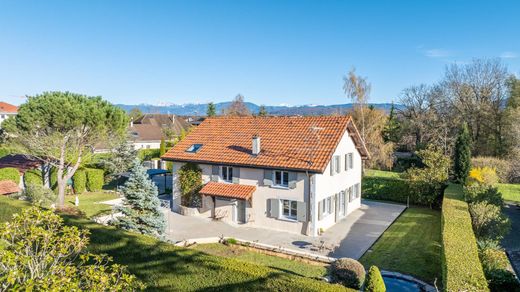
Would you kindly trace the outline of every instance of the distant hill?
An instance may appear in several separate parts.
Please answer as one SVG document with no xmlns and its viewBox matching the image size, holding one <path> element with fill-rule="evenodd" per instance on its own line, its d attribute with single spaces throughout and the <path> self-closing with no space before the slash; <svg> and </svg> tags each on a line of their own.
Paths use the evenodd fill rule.
<svg viewBox="0 0 520 292">
<path fill-rule="evenodd" d="M 354 105 L 350 103 L 345 104 L 327 105 L 313 105 L 291 106 L 265 106 L 268 113 L 272 115 L 328 115 L 337 113 L 344 114 L 350 110 Z M 185 116 L 203 116 L 206 114 L 207 104 L 157 105 L 141 104 L 135 105 L 116 104 L 127 112 L 134 108 L 138 108 L 144 113 L 166 113 Z M 378 109 L 382 109 L 388 112 L 391 107 L 391 103 L 374 103 L 369 105 L 371 105 Z M 245 103 L 251 112 L 258 113 L 260 106 L 250 102 Z M 231 102 L 223 102 L 215 104 L 218 113 L 229 106 Z M 401 106 L 396 104 L 395 108 L 401 108 Z"/>
</svg>

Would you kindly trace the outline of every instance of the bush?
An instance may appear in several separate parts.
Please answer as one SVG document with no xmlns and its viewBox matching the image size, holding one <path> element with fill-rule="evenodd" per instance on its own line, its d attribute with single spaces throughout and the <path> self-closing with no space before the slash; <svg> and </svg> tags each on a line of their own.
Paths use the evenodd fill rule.
<svg viewBox="0 0 520 292">
<path fill-rule="evenodd" d="M 380 272 L 377 266 L 371 266 L 367 274 L 366 279 L 364 290 L 366 292 L 384 292 L 386 291 L 386 287 L 384 281 Z"/>
<path fill-rule="evenodd" d="M 469 174 L 468 184 L 481 184 L 487 186 L 492 186 L 499 182 L 497 181 L 499 180 L 495 169 L 485 166 L 487 167 L 478 167 L 472 168 Z"/>
<path fill-rule="evenodd" d="M 0 181 L 3 180 L 9 180 L 13 181 L 17 184 L 19 184 L 20 180 L 20 174 L 17 168 L 7 167 L 5 168 L 1 168 L 0 171 Z"/>
<path fill-rule="evenodd" d="M 488 291 L 487 283 L 479 256 L 475 235 L 472 228 L 471 218 L 468 209 L 468 205 L 463 199 L 462 189 L 460 185 L 450 185 L 445 191 L 442 209 L 442 238 L 443 252 L 442 256 L 443 280 L 443 285 L 446 291 Z"/>
<path fill-rule="evenodd" d="M 492 292 L 501 292 L 505 291 L 512 292 L 520 292 L 520 285 L 514 274 L 510 271 L 501 269 L 502 270 L 491 270 L 485 273 L 488 279 L 489 287 Z"/>
<path fill-rule="evenodd" d="M 201 203 L 200 195 L 198 193 L 202 186 L 202 171 L 198 165 L 193 163 L 185 163 L 177 172 L 178 182 L 181 195 L 181 201 L 182 205 L 192 207 L 199 207 Z"/>
<path fill-rule="evenodd" d="M 92 192 L 99 191 L 102 189 L 104 182 L 104 173 L 102 169 L 88 168 L 85 169 L 86 175 L 86 187 L 88 191 Z"/>
<path fill-rule="evenodd" d="M 498 241 L 502 239 L 508 232 L 510 228 L 510 221 L 501 211 L 501 207 L 484 202 L 479 202 L 477 203 L 473 203 L 469 205 L 469 210 L 471 215 L 473 228 L 476 236 L 480 239 L 485 239 Z"/>
<path fill-rule="evenodd" d="M 397 202 L 402 203 L 406 203 L 409 196 L 410 196 L 410 203 L 415 204 L 420 204 L 416 196 L 411 195 L 407 186 L 404 180 L 400 178 L 386 177 L 379 176 L 375 175 L 368 175 L 363 178 L 362 182 L 362 186 L 363 198 L 377 200 L 385 200 Z"/>
<path fill-rule="evenodd" d="M 39 169 L 33 169 L 25 172 L 24 177 L 24 182 L 26 186 L 31 185 L 43 185 L 42 171 Z"/>
<path fill-rule="evenodd" d="M 487 271 L 498 269 L 509 269 L 509 261 L 504 251 L 499 249 L 491 248 L 485 248 L 480 251 L 480 257 L 484 270 Z"/>
<path fill-rule="evenodd" d="M 85 169 L 77 169 L 73 176 L 73 187 L 76 194 L 80 194 L 84 192 L 86 189 L 87 178 Z"/>
<path fill-rule="evenodd" d="M 7 155 L 15 153 L 15 150 L 11 148 L 7 147 L 0 147 L 0 158 L 7 156 Z"/>
<path fill-rule="evenodd" d="M 340 258 L 333 262 L 330 267 L 330 272 L 331 280 L 335 283 L 339 283 L 347 287 L 356 289 L 360 289 L 365 279 L 365 270 L 362 264 L 355 260 L 350 258 Z"/>
<path fill-rule="evenodd" d="M 489 167 L 495 169 L 498 176 L 499 181 L 503 183 L 507 183 L 512 182 L 512 167 L 509 161 L 493 157 L 473 157 L 472 160 L 472 166 L 477 167 L 483 168 L 484 167 Z"/>
<path fill-rule="evenodd" d="M 160 158 L 160 149 L 141 149 L 139 150 L 138 151 L 138 157 L 141 161 L 145 161 L 150 160 L 153 158 Z"/>
<path fill-rule="evenodd" d="M 51 189 L 47 188 L 42 185 L 34 184 L 28 184 L 24 192 L 24 197 L 25 195 L 32 204 L 41 207 L 48 207 L 52 205 L 52 204 L 56 202 L 57 196 Z"/>
<path fill-rule="evenodd" d="M 486 186 L 481 184 L 472 184 L 464 187 L 464 196 L 465 200 L 469 203 L 484 202 L 495 205 L 500 207 L 503 206 L 504 202 L 502 195 L 498 190 L 498 188 Z"/>
</svg>

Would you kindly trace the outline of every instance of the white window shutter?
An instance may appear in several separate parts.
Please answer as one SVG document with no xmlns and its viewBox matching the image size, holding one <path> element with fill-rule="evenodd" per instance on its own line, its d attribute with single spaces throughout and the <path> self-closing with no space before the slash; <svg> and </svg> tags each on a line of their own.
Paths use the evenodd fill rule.
<svg viewBox="0 0 520 292">
<path fill-rule="evenodd" d="M 323 216 L 323 205 L 324 201 L 322 200 L 321 199 L 318 203 L 318 220 L 321 220 Z"/>
<path fill-rule="evenodd" d="M 278 218 L 280 214 L 280 203 L 279 199 L 269 199 L 269 203 L 270 207 L 269 217 L 274 218 Z"/>
<path fill-rule="evenodd" d="M 334 164 L 335 161 L 334 156 L 332 160 L 331 158 L 330 165 L 330 175 L 333 176 L 335 172 L 335 164 L 334 166 L 335 162 Z"/>
</svg>

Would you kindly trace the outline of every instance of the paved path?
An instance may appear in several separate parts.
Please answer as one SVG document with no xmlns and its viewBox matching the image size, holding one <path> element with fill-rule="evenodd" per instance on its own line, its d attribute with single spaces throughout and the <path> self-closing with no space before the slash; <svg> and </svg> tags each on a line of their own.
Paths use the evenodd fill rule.
<svg viewBox="0 0 520 292">
<path fill-rule="evenodd" d="M 233 237 L 291 249 L 298 250 L 334 257 L 349 257 L 358 259 L 365 253 L 386 229 L 404 210 L 405 206 L 401 205 L 370 201 L 363 201 L 361 207 L 350 214 L 344 219 L 329 229 L 322 236 L 314 237 L 262 228 L 243 226 L 236 226 L 225 223 L 202 218 L 183 216 L 169 211 L 168 225 L 169 233 L 168 238 L 175 241 L 218 236 Z M 321 245 L 320 241 L 324 241 L 326 247 L 331 248 L 320 251 L 310 251 L 312 246 L 316 247 Z"/>
</svg>

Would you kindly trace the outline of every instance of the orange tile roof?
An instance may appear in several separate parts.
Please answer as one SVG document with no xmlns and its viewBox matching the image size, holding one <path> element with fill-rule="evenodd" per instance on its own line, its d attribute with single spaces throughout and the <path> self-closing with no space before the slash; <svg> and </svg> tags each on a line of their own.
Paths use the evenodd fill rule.
<svg viewBox="0 0 520 292">
<path fill-rule="evenodd" d="M 7 103 L 3 102 L 0 102 L 0 112 L 7 113 L 17 113 L 18 109 L 18 107 L 14 105 Z"/>
<path fill-rule="evenodd" d="M 14 182 L 10 180 L 4 180 L 0 181 L 0 195 L 6 195 L 16 193 L 20 191 L 20 190 L 17 184 Z"/>
<path fill-rule="evenodd" d="M 249 199 L 257 188 L 255 186 L 226 183 L 209 182 L 201 189 L 199 193 L 203 195 L 216 196 L 231 198 L 242 199 Z"/>
<path fill-rule="evenodd" d="M 348 132 L 354 141 L 363 158 L 368 158 L 369 155 L 350 116 L 327 116 L 315 117 L 224 117 L 208 118 L 196 128 L 183 140 L 168 151 L 162 158 L 171 161 L 234 165 L 251 167 L 288 169 L 323 173 L 344 133 Z M 252 135 L 259 135 L 261 142 L 261 151 L 259 155 L 252 155 Z M 200 144 L 204 145 L 197 152 L 191 153 L 186 151 L 192 144 Z"/>
</svg>

